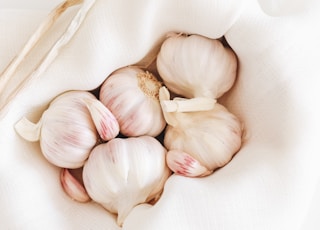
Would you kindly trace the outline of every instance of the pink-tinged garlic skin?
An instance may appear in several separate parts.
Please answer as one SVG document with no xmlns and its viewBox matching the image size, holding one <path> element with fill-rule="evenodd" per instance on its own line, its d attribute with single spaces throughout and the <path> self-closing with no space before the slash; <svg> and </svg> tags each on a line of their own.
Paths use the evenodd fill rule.
<svg viewBox="0 0 320 230">
<path fill-rule="evenodd" d="M 144 135 L 155 136 L 159 135 L 163 130 L 166 124 L 162 112 L 158 96 L 158 91 L 162 84 L 153 76 L 136 67 L 126 67 L 118 70 L 108 77 L 101 87 L 99 99 L 114 115 L 118 121 L 120 126 L 120 131 L 123 135 L 130 136 L 140 136 Z"/>
<path fill-rule="evenodd" d="M 119 134 L 120 130 L 120 128 L 118 122 L 114 116 L 108 108 L 102 104 L 99 100 L 89 98 L 91 99 L 84 99 L 85 104 L 86 104 L 91 115 L 93 121 L 102 140 L 106 141 L 110 140 L 114 138 Z"/>
<path fill-rule="evenodd" d="M 165 40 L 157 57 L 157 67 L 160 75 L 168 89 L 176 94 L 181 95 L 187 98 L 201 97 L 216 98 L 220 97 L 232 87 L 236 78 L 237 70 L 237 59 L 235 54 L 230 48 L 224 47 L 222 43 L 219 40 L 211 39 L 198 35 L 182 36 L 175 35 Z"/>
<path fill-rule="evenodd" d="M 69 171 L 70 170 L 63 168 L 65 169 L 61 169 L 60 177 L 60 181 L 63 189 L 68 196 L 74 200 L 82 203 L 89 202 L 91 199 L 87 193 L 84 187 Z"/>
<path fill-rule="evenodd" d="M 199 163 L 200 162 L 190 155 L 180 150 L 169 150 L 167 154 L 166 161 L 169 168 L 175 173 L 183 176 L 190 177 L 200 177 L 209 175 L 213 172 Z"/>
<path fill-rule="evenodd" d="M 93 147 L 94 147 L 98 140 L 98 134 L 88 109 L 82 99 L 93 99 L 95 98 L 91 93 L 83 91 L 70 91 L 59 96 L 54 100 L 52 102 L 47 110 L 43 113 L 40 141 L 41 150 L 46 159 L 51 163 L 62 168 L 79 168 L 83 165 Z"/>
<path fill-rule="evenodd" d="M 121 226 L 124 220 L 133 207 L 141 203 L 145 203 L 154 199 L 158 199 L 165 183 L 170 174 L 170 171 L 166 164 L 165 160 L 167 151 L 155 138 L 148 136 L 140 136 L 142 137 L 118 138 L 113 139 L 106 143 L 96 146 L 93 150 L 83 168 L 83 179 L 86 190 L 92 199 L 101 205 L 110 212 L 118 214 L 117 222 Z"/>
<path fill-rule="evenodd" d="M 172 113 L 176 120 L 175 126 L 169 125 L 165 131 L 164 144 L 168 150 L 177 150 L 186 153 L 199 162 L 199 164 L 211 171 L 221 167 L 228 163 L 232 158 L 235 153 L 239 150 L 241 146 L 242 126 L 239 120 L 224 107 L 217 103 L 213 110 L 187 113 Z"/>
</svg>

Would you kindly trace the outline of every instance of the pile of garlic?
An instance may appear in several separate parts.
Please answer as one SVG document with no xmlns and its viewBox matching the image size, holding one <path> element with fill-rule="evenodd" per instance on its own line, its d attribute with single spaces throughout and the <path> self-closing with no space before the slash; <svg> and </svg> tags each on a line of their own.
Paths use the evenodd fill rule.
<svg viewBox="0 0 320 230">
<path fill-rule="evenodd" d="M 15 129 L 20 136 L 29 141 L 39 141 L 43 156 L 52 164 L 61 168 L 60 181 L 65 192 L 73 199 L 79 202 L 87 202 L 92 200 L 100 204 L 109 211 L 118 215 L 117 222 L 120 226 L 133 207 L 141 203 L 155 202 L 159 199 L 166 181 L 172 173 L 166 163 L 167 150 L 157 138 L 167 125 L 163 115 L 158 95 L 162 83 L 151 73 L 135 67 L 124 67 L 111 74 L 100 87 L 98 99 L 93 93 L 85 91 L 72 91 L 66 92 L 56 97 L 42 115 L 41 119 L 36 123 L 31 122 L 27 118 L 23 118 L 15 125 Z M 82 168 L 82 175 L 83 181 L 78 181 L 71 171 Z"/>
<path fill-rule="evenodd" d="M 213 171 L 227 164 L 240 147 L 242 131 L 240 121 L 223 106 L 216 101 L 233 86 L 236 77 L 237 58 L 230 48 L 226 47 L 219 41 L 196 35 L 187 36 L 178 35 L 167 38 L 162 45 L 156 61 L 157 73 L 153 74 L 147 70 L 132 66 L 124 67 L 113 72 L 99 88 L 98 95 L 84 91 L 70 91 L 57 96 L 51 103 L 38 122 L 34 123 L 23 117 L 15 126 L 16 131 L 23 138 L 29 141 L 39 141 L 42 154 L 48 161 L 61 169 L 60 179 L 64 191 L 73 199 L 79 202 L 87 202 L 92 200 L 100 204 L 109 212 L 117 214 L 117 222 L 121 227 L 128 213 L 138 204 L 157 201 L 160 197 L 167 179 L 174 173 L 189 177 L 198 177 L 210 175 Z M 82 179 L 77 179 L 71 172 L 74 169 L 80 169 Z M 170 93 L 177 95 L 172 100 Z"/>
<path fill-rule="evenodd" d="M 229 90 L 235 82 L 237 70 L 237 59 L 235 54 L 230 48 L 226 47 L 218 40 L 214 40 L 196 35 L 190 36 L 173 36 L 169 38 L 162 44 L 160 52 L 157 59 L 157 69 L 166 86 L 174 93 L 183 97 L 177 97 L 171 100 L 169 91 L 165 88 L 160 88 L 160 100 L 164 115 L 168 125 L 165 132 L 164 139 L 164 145 L 168 150 L 167 159 L 167 163 L 171 170 L 175 173 L 191 177 L 205 176 L 228 163 L 236 152 L 240 149 L 241 143 L 242 129 L 240 121 L 216 100 Z"/>
</svg>

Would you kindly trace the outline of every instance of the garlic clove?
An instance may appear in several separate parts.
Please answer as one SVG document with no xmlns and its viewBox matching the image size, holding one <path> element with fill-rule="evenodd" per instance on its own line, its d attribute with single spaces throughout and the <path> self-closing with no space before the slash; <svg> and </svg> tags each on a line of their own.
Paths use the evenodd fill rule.
<svg viewBox="0 0 320 230">
<path fill-rule="evenodd" d="M 210 175 L 212 172 L 212 170 L 209 170 L 200 163 L 200 162 L 190 155 L 180 150 L 169 150 L 167 154 L 166 163 L 167 161 L 168 166 L 174 173 L 188 177 L 200 177 Z"/>
<path fill-rule="evenodd" d="M 60 177 L 60 181 L 63 189 L 68 196 L 74 200 L 82 203 L 89 202 L 91 199 L 85 189 L 83 185 L 70 173 L 68 169 L 64 168 L 62 169 L 61 170 Z"/>
<path fill-rule="evenodd" d="M 107 107 L 102 104 L 99 100 L 91 98 L 87 98 L 83 99 L 92 117 L 93 121 L 102 140 L 106 141 L 110 140 L 118 135 L 120 130 L 119 125 L 115 117 L 114 116 Z"/>
<path fill-rule="evenodd" d="M 138 204 L 145 203 L 158 196 L 162 190 L 166 180 L 170 175 L 169 170 L 166 164 L 165 159 L 167 151 L 158 140 L 149 136 L 139 136 L 141 137 L 119 138 L 115 138 L 105 143 L 96 146 L 92 151 L 83 169 L 83 180 L 86 189 L 91 198 L 112 213 L 118 214 L 117 223 L 121 226 L 126 217 L 132 209 Z"/>
<path fill-rule="evenodd" d="M 121 134 L 128 136 L 144 136 L 142 135 L 156 136 L 160 134 L 165 127 L 166 123 L 163 116 L 158 96 L 159 90 L 161 83 L 154 75 L 149 72 L 146 72 L 139 68 L 130 66 L 131 67 L 125 67 L 118 70 L 111 74 L 102 85 L 101 88 L 99 98 L 104 105 L 114 114 L 119 123 Z"/>
</svg>

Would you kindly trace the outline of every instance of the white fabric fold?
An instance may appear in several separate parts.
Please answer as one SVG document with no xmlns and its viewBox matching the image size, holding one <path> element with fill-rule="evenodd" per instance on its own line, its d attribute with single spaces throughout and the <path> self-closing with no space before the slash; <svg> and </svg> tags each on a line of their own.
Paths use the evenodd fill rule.
<svg viewBox="0 0 320 230">
<path fill-rule="evenodd" d="M 273 16 L 284 16 L 293 15 L 298 13 L 305 9 L 305 7 L 309 8 L 308 7 L 313 4 L 316 3 L 316 0 L 305 0 L 307 1 L 299 0 L 258 0 L 262 10 L 267 14 Z"/>
<path fill-rule="evenodd" d="M 26 88 L 21 91 L 10 105 L 8 112 L 2 115 L 0 122 L 0 151 L 3 157 L 0 163 L 0 224 L 5 229 L 119 229 L 115 222 L 115 217 L 95 203 L 80 204 L 69 199 L 62 191 L 59 180 L 59 169 L 51 165 L 43 158 L 38 143 L 27 143 L 14 132 L 13 125 L 23 116 L 37 120 L 52 98 L 65 91 L 75 89 L 89 90 L 98 87 L 109 73 L 120 67 L 138 63 L 172 31 L 199 34 L 213 38 L 218 38 L 224 35 L 239 57 L 239 74 L 235 87 L 220 100 L 243 121 L 246 132 L 242 149 L 228 165 L 206 178 L 194 179 L 172 176 L 167 182 L 163 195 L 155 206 L 141 205 L 135 208 L 124 223 L 123 229 L 203 229 L 233 230 L 238 229 L 300 229 L 320 177 L 320 170 L 317 166 L 320 148 L 318 137 L 320 109 L 316 103 L 320 95 L 320 83 L 317 62 L 320 58 L 320 31 L 316 28 L 320 18 L 320 5 L 315 1 L 308 1 L 289 15 L 275 17 L 265 14 L 265 6 L 253 0 L 242 1 L 232 0 L 206 0 L 202 1 L 182 0 L 149 1 L 139 0 L 130 2 L 122 0 L 118 1 L 97 0 L 92 7 L 79 29 L 46 70 Z M 4 69 L 46 15 L 47 11 L 2 10 L 0 14 L 0 70 Z M 27 76 L 65 31 L 81 6 L 76 6 L 66 12 L 31 53 L 13 77 L 18 81 Z M 17 81 L 11 80 L 0 97 L 7 94 Z"/>
</svg>

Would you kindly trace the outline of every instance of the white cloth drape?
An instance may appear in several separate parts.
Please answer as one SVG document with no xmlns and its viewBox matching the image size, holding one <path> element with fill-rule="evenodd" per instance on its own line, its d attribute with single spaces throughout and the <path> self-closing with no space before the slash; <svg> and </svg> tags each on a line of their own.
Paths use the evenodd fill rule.
<svg viewBox="0 0 320 230">
<path fill-rule="evenodd" d="M 220 38 L 223 34 L 239 57 L 239 75 L 234 88 L 220 100 L 244 122 L 246 133 L 242 149 L 228 165 L 207 178 L 195 179 L 173 176 L 167 181 L 163 195 L 156 205 L 140 205 L 131 212 L 124 224 L 123 229 L 154 229 L 183 229 L 220 230 L 301 229 L 320 178 L 320 143 L 319 139 L 320 95 L 319 63 L 320 57 L 320 1 L 208 0 L 199 1 L 187 0 L 137 1 L 111 0 L 96 0 L 79 29 L 46 70 L 36 78 L 14 98 L 7 112 L 1 115 L 0 126 L 0 217 L 1 229 L 119 229 L 113 216 L 94 203 L 80 204 L 69 199 L 62 191 L 59 180 L 59 170 L 48 163 L 42 156 L 38 143 L 27 143 L 14 132 L 13 125 L 24 115 L 36 122 L 51 99 L 64 91 L 74 89 L 94 89 L 104 80 L 106 76 L 117 68 L 139 62 L 154 47 L 162 41 L 166 33 L 173 31 L 199 34 L 212 38 Z M 0 13 L 0 70 L 4 69 L 49 12 L 45 10 L 18 10 L 1 8 Z M 11 89 L 32 71 L 64 32 L 82 5 L 73 7 L 63 15 L 22 64 L 0 95 L 0 104 L 4 102 Z"/>
</svg>

